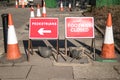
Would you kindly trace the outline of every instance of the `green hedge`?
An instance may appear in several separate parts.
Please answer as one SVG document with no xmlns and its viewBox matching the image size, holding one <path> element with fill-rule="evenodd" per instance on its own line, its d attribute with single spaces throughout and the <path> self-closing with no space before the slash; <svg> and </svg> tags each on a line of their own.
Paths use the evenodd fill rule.
<svg viewBox="0 0 120 80">
<path fill-rule="evenodd" d="M 56 8 L 57 4 L 56 0 L 45 0 L 46 6 L 46 7 L 51 8 Z"/>
<path fill-rule="evenodd" d="M 116 5 L 120 5 L 120 0 L 96 0 L 96 6 L 98 7 L 107 6 Z"/>
</svg>

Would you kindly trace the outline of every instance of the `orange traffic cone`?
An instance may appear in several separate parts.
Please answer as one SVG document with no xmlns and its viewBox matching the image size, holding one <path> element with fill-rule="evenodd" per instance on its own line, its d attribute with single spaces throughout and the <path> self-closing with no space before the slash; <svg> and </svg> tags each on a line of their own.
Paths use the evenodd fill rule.
<svg viewBox="0 0 120 80">
<path fill-rule="evenodd" d="M 12 15 L 10 13 L 8 16 L 8 36 L 7 49 L 7 59 L 10 60 L 19 59 L 21 56 L 20 51 L 18 45 L 17 39 L 14 27 L 12 19 Z"/>
<path fill-rule="evenodd" d="M 68 7 L 70 12 L 71 11 L 72 11 L 71 3 L 70 2 Z"/>
<path fill-rule="evenodd" d="M 15 7 L 18 8 L 18 1 L 16 0 L 15 3 Z"/>
<path fill-rule="evenodd" d="M 46 9 L 45 2 L 44 0 L 43 5 L 42 17 L 46 17 Z"/>
<path fill-rule="evenodd" d="M 30 17 L 33 18 L 35 17 L 34 13 L 34 9 L 31 5 L 30 13 Z"/>
<path fill-rule="evenodd" d="M 24 0 L 22 0 L 22 8 L 24 8 L 25 7 Z"/>
<path fill-rule="evenodd" d="M 61 0 L 60 7 L 60 11 L 64 11 L 63 4 L 63 2 Z"/>
<path fill-rule="evenodd" d="M 113 32 L 112 27 L 112 17 L 110 12 L 108 15 L 108 16 L 106 28 L 104 42 L 104 44 L 103 44 L 101 56 L 104 58 L 110 58 L 108 59 L 112 58 L 116 58 L 116 56 L 114 46 Z"/>
<path fill-rule="evenodd" d="M 40 5 L 38 3 L 37 8 L 37 17 L 41 17 Z"/>
</svg>

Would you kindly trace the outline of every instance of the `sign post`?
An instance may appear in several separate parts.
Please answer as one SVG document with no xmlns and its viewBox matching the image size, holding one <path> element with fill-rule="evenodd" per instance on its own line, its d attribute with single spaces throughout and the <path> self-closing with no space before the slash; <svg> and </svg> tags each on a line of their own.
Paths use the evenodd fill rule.
<svg viewBox="0 0 120 80">
<path fill-rule="evenodd" d="M 57 39 L 58 41 L 58 18 L 30 18 L 30 21 L 29 26 L 30 24 L 29 29 L 29 36 L 28 51 L 28 59 L 29 61 L 29 57 L 30 49 L 32 49 L 32 41 L 30 40 L 35 39 Z M 56 44 L 57 46 L 57 51 L 58 49 L 58 43 Z M 58 51 L 57 52 L 58 54 Z"/>
<path fill-rule="evenodd" d="M 65 20 L 65 52 L 67 56 L 67 38 L 94 38 L 94 18 L 92 17 L 66 17 Z M 92 41 L 92 46 L 94 44 Z"/>
<path fill-rule="evenodd" d="M 30 29 L 29 34 L 29 38 L 32 39 L 58 39 L 58 18 L 30 18 L 30 24 L 29 31 Z"/>
<path fill-rule="evenodd" d="M 94 22 L 93 17 L 66 17 L 65 20 L 65 29 L 66 33 L 65 31 L 65 37 L 68 38 L 94 38 Z"/>
</svg>

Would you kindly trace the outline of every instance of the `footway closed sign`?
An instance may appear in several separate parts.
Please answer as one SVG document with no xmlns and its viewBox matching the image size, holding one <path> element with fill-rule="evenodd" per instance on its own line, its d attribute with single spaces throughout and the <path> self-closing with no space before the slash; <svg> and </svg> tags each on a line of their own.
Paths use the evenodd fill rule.
<svg viewBox="0 0 120 80">
<path fill-rule="evenodd" d="M 29 33 L 29 38 L 32 39 L 58 39 L 58 18 L 30 18 L 30 22 Z"/>
<path fill-rule="evenodd" d="M 94 18 L 92 17 L 66 17 L 65 20 L 65 37 L 68 38 L 94 38 Z"/>
</svg>

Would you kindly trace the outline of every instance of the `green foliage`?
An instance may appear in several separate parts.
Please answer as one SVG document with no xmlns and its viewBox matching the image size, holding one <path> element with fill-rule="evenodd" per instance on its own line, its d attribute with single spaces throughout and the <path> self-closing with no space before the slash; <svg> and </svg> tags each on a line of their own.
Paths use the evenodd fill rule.
<svg viewBox="0 0 120 80">
<path fill-rule="evenodd" d="M 120 0 L 96 0 L 96 7 L 111 6 L 116 5 L 120 5 Z"/>
</svg>

